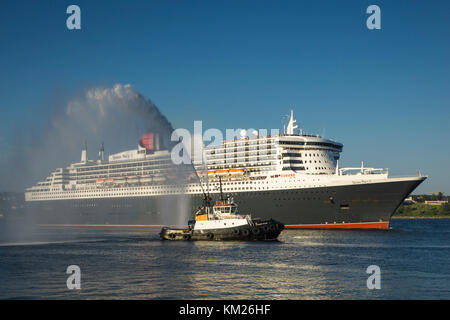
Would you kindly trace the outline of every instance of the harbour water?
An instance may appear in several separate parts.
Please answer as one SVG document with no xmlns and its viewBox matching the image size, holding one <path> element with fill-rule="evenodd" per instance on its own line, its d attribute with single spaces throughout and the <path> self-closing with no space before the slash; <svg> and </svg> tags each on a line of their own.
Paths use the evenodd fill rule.
<svg viewBox="0 0 450 320">
<path fill-rule="evenodd" d="M 341 230 L 283 230 L 277 242 L 182 242 L 160 241 L 158 228 L 38 228 L 18 226 L 0 221 L 0 299 L 7 299 L 430 299 L 450 299 L 450 219 L 394 219 L 391 223 L 392 229 L 383 231 Z M 81 271 L 81 289 L 68 290 L 66 283 L 68 276 L 65 271 L 69 265 L 78 265 Z M 368 290 L 366 268 L 371 265 L 378 265 L 381 271 L 381 289 Z"/>
</svg>

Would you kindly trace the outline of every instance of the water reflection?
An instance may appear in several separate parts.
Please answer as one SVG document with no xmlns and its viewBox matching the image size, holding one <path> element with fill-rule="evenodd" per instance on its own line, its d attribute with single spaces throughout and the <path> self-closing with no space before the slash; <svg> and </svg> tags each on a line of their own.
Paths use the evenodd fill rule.
<svg viewBox="0 0 450 320">
<path fill-rule="evenodd" d="M 447 267 L 450 262 L 449 238 L 442 224 L 417 228 L 403 221 L 398 229 L 387 232 L 292 230 L 283 231 L 278 242 L 180 242 L 160 241 L 157 229 L 134 229 L 114 230 L 106 229 L 64 230 L 63 237 L 60 230 L 41 230 L 37 241 L 28 238 L 29 243 L 0 246 L 0 298 L 27 297 L 38 298 L 93 299 L 115 298 L 122 299 L 360 299 L 449 298 L 447 289 L 450 284 L 450 273 Z M 70 264 L 78 264 L 82 271 L 82 291 L 67 291 L 65 269 Z M 382 290 L 368 290 L 366 286 L 366 267 L 373 264 L 380 265 L 382 272 Z M 43 242 L 44 235 L 53 241 Z"/>
</svg>

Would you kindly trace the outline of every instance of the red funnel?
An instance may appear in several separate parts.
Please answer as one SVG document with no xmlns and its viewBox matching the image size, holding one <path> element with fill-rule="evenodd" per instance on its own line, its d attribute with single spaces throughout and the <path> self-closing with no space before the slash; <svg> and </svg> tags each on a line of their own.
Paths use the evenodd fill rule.
<svg viewBox="0 0 450 320">
<path fill-rule="evenodd" d="M 154 133 L 147 133 L 143 134 L 142 138 L 140 141 L 140 143 L 141 147 L 145 148 L 148 150 L 154 150 Z"/>
</svg>

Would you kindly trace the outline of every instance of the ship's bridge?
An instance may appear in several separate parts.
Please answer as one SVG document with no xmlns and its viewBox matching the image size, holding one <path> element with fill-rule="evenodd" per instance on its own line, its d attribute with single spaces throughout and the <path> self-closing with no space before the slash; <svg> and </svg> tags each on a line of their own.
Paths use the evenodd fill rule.
<svg viewBox="0 0 450 320">
<path fill-rule="evenodd" d="M 294 132 L 297 128 L 296 121 L 293 117 L 293 111 L 291 111 L 291 116 L 288 126 L 284 129 L 282 134 L 249 137 L 245 136 L 239 139 L 228 140 L 217 146 L 206 147 L 206 156 L 209 170 L 218 174 L 222 174 L 225 169 L 231 177 L 235 171 L 239 169 L 246 173 L 262 175 L 272 172 L 284 170 L 291 170 L 299 173 L 310 174 L 334 174 L 343 148 L 342 144 L 322 137 L 318 135 L 310 135 L 305 133 L 300 128 L 299 133 Z"/>
<path fill-rule="evenodd" d="M 282 156 L 282 170 L 292 170 L 298 172 L 302 172 L 310 174 L 333 174 L 336 169 L 338 159 L 339 160 L 343 145 L 334 141 L 322 138 L 323 137 L 301 134 L 283 134 L 278 136 L 277 142 Z"/>
<path fill-rule="evenodd" d="M 340 156 L 343 148 L 342 144 L 322 137 L 318 135 L 311 135 L 304 133 L 301 128 L 299 133 L 294 132 L 298 127 L 294 118 L 292 109 L 287 127 L 283 127 L 283 134 L 279 135 L 277 141 L 282 157 L 282 170 L 292 170 L 298 172 L 303 172 L 309 174 L 333 174 L 336 170 Z"/>
</svg>

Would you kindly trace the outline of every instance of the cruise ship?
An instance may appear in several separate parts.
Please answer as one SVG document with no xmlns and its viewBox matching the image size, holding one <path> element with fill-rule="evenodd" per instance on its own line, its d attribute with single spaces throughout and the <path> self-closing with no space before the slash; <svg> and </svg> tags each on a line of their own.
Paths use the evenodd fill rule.
<svg viewBox="0 0 450 320">
<path fill-rule="evenodd" d="M 44 224 L 54 224 L 108 226 L 145 226 L 176 225 L 186 220 L 187 216 L 201 205 L 202 196 L 207 189 L 213 199 L 219 195 L 219 177 L 222 182 L 223 192 L 232 196 L 239 205 L 240 212 L 264 219 L 273 218 L 281 222 L 288 228 L 320 228 L 388 229 L 391 217 L 402 202 L 426 177 L 420 175 L 407 177 L 390 177 L 387 169 L 366 167 L 342 168 L 338 164 L 343 144 L 315 135 L 308 135 L 299 129 L 291 109 L 290 120 L 282 134 L 245 136 L 204 148 L 206 165 L 199 165 L 194 168 L 191 164 L 173 165 L 170 151 L 159 149 L 159 136 L 155 133 L 145 133 L 139 142 L 138 148 L 111 155 L 105 160 L 103 145 L 99 153 L 99 159 L 93 160 L 88 159 L 86 146 L 82 149 L 80 161 L 55 170 L 46 179 L 27 189 L 25 193 L 25 200 L 35 221 Z"/>
</svg>

